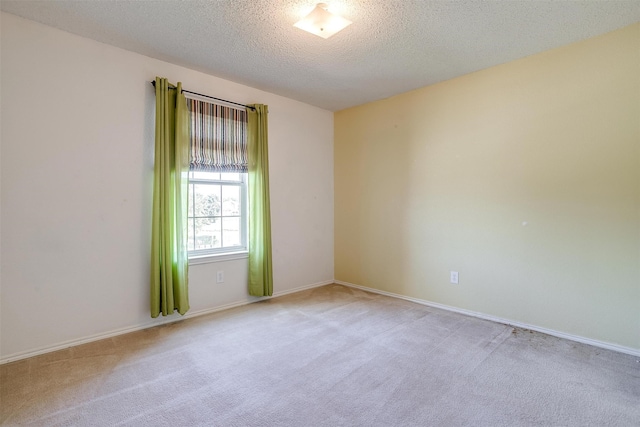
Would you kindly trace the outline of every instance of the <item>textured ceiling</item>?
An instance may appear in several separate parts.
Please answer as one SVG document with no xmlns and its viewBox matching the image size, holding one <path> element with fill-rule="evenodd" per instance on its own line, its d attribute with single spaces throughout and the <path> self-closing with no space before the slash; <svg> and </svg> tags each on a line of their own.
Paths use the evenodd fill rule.
<svg viewBox="0 0 640 427">
<path fill-rule="evenodd" d="M 18 1 L 0 0 L 1 10 L 102 42 L 298 100 L 333 111 L 383 98 L 598 35 L 640 21 L 640 0 L 626 1 L 608 0 L 523 0 L 519 1 L 453 0 L 328 0 L 330 9 L 353 21 L 352 25 L 328 40 L 303 32 L 292 25 L 315 6 L 315 0 L 250 0 L 168 1 L 106 0 Z"/>
</svg>

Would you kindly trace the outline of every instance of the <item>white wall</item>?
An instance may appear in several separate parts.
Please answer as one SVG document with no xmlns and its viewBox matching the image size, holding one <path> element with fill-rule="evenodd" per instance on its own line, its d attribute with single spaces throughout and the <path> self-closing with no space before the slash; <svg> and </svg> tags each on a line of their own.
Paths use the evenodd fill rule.
<svg viewBox="0 0 640 427">
<path fill-rule="evenodd" d="M 0 358 L 5 361 L 97 336 L 162 322 L 149 318 L 148 286 L 154 119 L 154 90 L 149 83 L 156 75 L 182 82 L 186 89 L 244 103 L 269 104 L 269 127 L 273 247 L 275 294 L 333 279 L 333 113 L 302 103 L 103 44 L 3 13 L 1 17 L 1 102 L 2 114 L 1 153 L 1 253 Z M 246 259 L 190 267 L 191 312 L 195 312 L 249 300 L 246 290 Z M 215 271 L 225 270 L 225 284 L 215 284 Z"/>
</svg>

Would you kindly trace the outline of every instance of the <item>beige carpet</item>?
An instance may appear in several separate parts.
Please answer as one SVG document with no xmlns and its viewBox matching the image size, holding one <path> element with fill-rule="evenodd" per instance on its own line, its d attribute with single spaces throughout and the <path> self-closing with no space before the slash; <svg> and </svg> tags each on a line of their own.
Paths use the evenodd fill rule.
<svg viewBox="0 0 640 427">
<path fill-rule="evenodd" d="M 539 334 L 336 285 L 331 285 L 231 310 L 121 336 L 0 366 L 1 425 L 65 426 L 607 426 L 640 426 L 640 365 L 637 358 Z"/>
</svg>

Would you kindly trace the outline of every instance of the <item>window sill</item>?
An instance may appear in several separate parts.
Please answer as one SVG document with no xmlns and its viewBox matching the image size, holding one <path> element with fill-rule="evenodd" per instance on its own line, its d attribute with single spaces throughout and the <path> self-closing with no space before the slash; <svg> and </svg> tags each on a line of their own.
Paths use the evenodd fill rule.
<svg viewBox="0 0 640 427">
<path fill-rule="evenodd" d="M 242 259 L 248 258 L 248 251 L 241 251 L 239 252 L 233 252 L 218 254 L 214 254 L 198 256 L 190 257 L 189 260 L 189 265 L 194 265 L 212 263 L 227 261 Z"/>
</svg>

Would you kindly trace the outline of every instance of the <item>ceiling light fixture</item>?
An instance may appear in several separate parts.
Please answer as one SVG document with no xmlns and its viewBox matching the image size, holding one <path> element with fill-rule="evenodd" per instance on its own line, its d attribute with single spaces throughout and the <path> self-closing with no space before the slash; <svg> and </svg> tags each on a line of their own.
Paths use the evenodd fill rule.
<svg viewBox="0 0 640 427">
<path fill-rule="evenodd" d="M 328 5 L 324 3 L 319 3 L 309 14 L 293 25 L 296 27 L 326 39 L 330 37 L 345 28 L 352 23 L 352 22 L 338 15 L 333 14 L 327 10 Z"/>
</svg>

